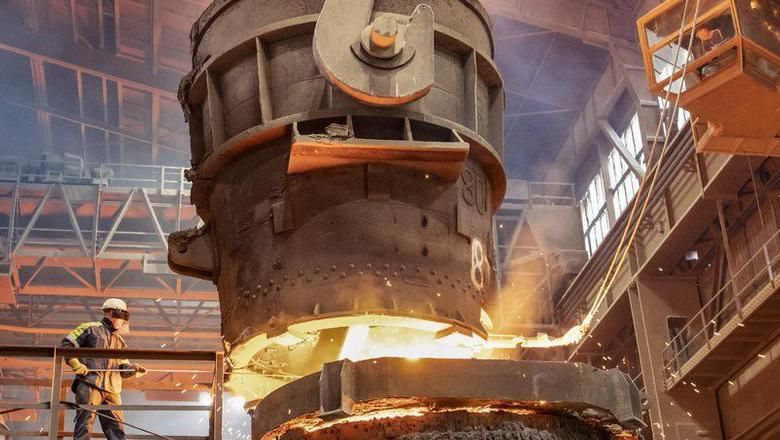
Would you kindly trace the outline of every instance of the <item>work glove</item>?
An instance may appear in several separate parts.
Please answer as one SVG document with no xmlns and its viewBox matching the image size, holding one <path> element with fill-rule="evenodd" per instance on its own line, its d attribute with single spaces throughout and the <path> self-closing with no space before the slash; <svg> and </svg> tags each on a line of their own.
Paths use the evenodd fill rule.
<svg viewBox="0 0 780 440">
<path fill-rule="evenodd" d="M 135 363 L 134 367 L 135 371 L 135 375 L 134 376 L 135 378 L 139 378 L 147 374 L 147 369 L 141 365 Z"/>
<path fill-rule="evenodd" d="M 74 373 L 79 376 L 85 376 L 89 374 L 89 370 L 87 366 L 83 364 L 76 358 L 72 358 L 67 361 L 67 363 L 71 368 Z"/>
</svg>

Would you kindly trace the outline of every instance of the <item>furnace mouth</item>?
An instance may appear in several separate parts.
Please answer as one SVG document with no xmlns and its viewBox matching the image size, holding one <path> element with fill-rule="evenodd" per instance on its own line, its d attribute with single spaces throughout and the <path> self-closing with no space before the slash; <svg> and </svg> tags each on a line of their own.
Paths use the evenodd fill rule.
<svg viewBox="0 0 780 440">
<path fill-rule="evenodd" d="M 232 367 L 226 386 L 229 391 L 251 402 L 261 399 L 278 388 L 301 377 L 319 371 L 324 363 L 345 359 L 356 361 L 386 357 L 394 357 L 412 360 L 424 358 L 455 359 L 490 358 L 493 351 L 489 346 L 485 328 L 469 329 L 460 322 L 443 320 L 439 317 L 413 316 L 377 311 L 348 316 L 320 316 L 314 319 L 302 320 L 288 325 L 285 331 L 272 335 L 268 333 L 257 334 L 230 345 L 227 357 Z M 484 311 L 482 323 L 487 326 L 493 325 Z"/>
</svg>

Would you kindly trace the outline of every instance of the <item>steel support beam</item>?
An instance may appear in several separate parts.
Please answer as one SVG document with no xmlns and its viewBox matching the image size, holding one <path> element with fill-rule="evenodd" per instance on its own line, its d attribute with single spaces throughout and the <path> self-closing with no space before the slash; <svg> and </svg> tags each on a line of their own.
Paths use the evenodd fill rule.
<svg viewBox="0 0 780 440">
<path fill-rule="evenodd" d="M 38 33 L 33 34 L 25 30 L 20 26 L 16 29 L 12 26 L 7 26 L 0 30 L 0 50 L 11 52 L 26 56 L 32 59 L 60 65 L 67 68 L 107 79 L 152 93 L 156 93 L 176 99 L 174 91 L 178 89 L 178 82 L 185 73 L 162 68 L 154 76 L 151 66 L 106 52 L 93 50 L 58 39 L 53 42 L 51 36 Z M 119 30 L 117 26 L 117 43 L 120 39 Z"/>
<path fill-rule="evenodd" d="M 16 245 L 14 249 L 14 253 L 20 249 L 24 244 L 35 224 L 38 219 L 43 211 L 43 207 L 46 203 L 50 196 L 53 190 L 54 185 L 48 186 L 48 188 L 44 196 L 41 201 L 38 205 L 29 222 Z"/>
<path fill-rule="evenodd" d="M 218 296 L 216 292 L 204 292 L 200 291 L 194 292 L 185 292 L 178 296 L 175 292 L 161 289 L 147 289 L 141 290 L 137 289 L 123 288 L 105 289 L 99 293 L 96 290 L 83 287 L 63 287 L 58 285 L 44 286 L 35 285 L 22 288 L 16 293 L 30 295 L 40 295 L 69 297 L 90 297 L 103 298 L 106 296 L 114 296 L 133 299 L 188 300 L 191 301 L 218 301 Z"/>
<path fill-rule="evenodd" d="M 607 150 L 602 146 L 598 145 L 596 146 L 599 164 L 599 172 L 601 176 L 604 188 L 606 201 L 606 207 L 609 223 L 609 225 L 613 225 L 616 223 L 617 215 L 613 201 L 615 184 L 618 182 L 612 182 L 609 171 Z"/>
<path fill-rule="evenodd" d="M 139 390 L 146 391 L 172 391 L 181 392 L 182 388 L 180 384 L 185 379 L 191 378 L 191 375 L 177 375 L 175 379 L 169 378 L 162 380 L 157 377 L 147 380 L 146 378 L 129 381 L 123 384 L 123 389 Z M 49 388 L 51 385 L 51 379 L 11 377 L 0 378 L 0 387 L 5 386 L 12 386 L 19 387 L 23 386 Z M 186 388 L 195 391 L 202 391 L 211 389 L 211 383 L 201 380 L 192 387 Z M 73 379 L 64 379 L 62 385 L 63 390 L 68 388 L 73 384 Z M 4 366 L 5 370 L 10 370 L 14 369 L 14 363 L 10 358 Z M 22 369 L 29 371 L 29 366 Z"/>
<path fill-rule="evenodd" d="M 66 358 L 76 357 L 81 358 L 115 358 L 118 350 L 112 349 L 88 348 L 65 348 L 22 346 L 8 346 L 2 345 L 0 349 L 0 356 L 7 357 L 50 358 L 55 356 Z M 138 349 L 128 348 L 121 351 L 124 358 L 132 360 L 137 359 L 179 361 L 192 361 L 215 362 L 218 358 L 218 352 L 199 350 L 173 350 L 151 349 Z"/>
<path fill-rule="evenodd" d="M 84 256 L 89 257 L 90 255 L 85 241 L 69 198 L 65 186 L 59 183 L 59 189 L 60 188 L 68 217 L 74 232 L 76 235 L 80 245 L 81 249 L 83 250 Z M 96 213 L 96 217 L 99 217 L 98 213 Z"/>
<path fill-rule="evenodd" d="M 162 148 L 173 151 L 184 152 L 187 146 L 175 146 L 159 142 L 155 139 L 151 137 L 142 137 L 120 128 L 111 127 L 106 123 L 97 123 L 78 115 L 71 115 L 39 104 L 35 106 L 14 101 L 9 100 L 4 98 L 0 98 L 0 103 L 7 104 L 16 107 L 37 112 L 49 119 L 53 116 L 78 125 L 82 127 L 87 127 L 132 140 L 138 142 L 149 144 L 157 148 Z M 152 110 L 153 114 L 157 114 L 157 120 L 156 122 L 159 126 L 159 99 L 155 99 L 153 94 L 153 102 L 156 107 L 153 106 Z M 159 127 L 153 127 L 153 132 L 159 132 Z"/>
<path fill-rule="evenodd" d="M 19 175 L 14 186 L 10 209 L 9 212 L 9 222 L 7 235 L 6 252 L 4 257 L 10 260 L 14 249 L 13 245 L 17 211 L 17 207 L 19 202 Z"/>
<path fill-rule="evenodd" d="M 160 16 L 161 12 L 160 11 L 162 0 L 151 0 L 150 27 L 152 28 L 151 49 L 150 54 L 152 70 L 152 76 L 158 76 L 160 69 L 160 53 L 162 33 L 162 22 Z"/>
<path fill-rule="evenodd" d="M 132 332 L 134 337 L 164 337 L 184 339 L 206 339 L 221 340 L 220 332 L 216 329 L 212 331 L 185 331 L 177 332 L 173 330 L 154 330 L 136 329 L 134 328 Z M 39 327 L 33 328 L 22 326 L 18 326 L 7 324 L 0 324 L 0 328 L 3 332 L 29 334 L 54 335 L 62 336 L 67 334 L 74 329 L 62 327 L 55 328 L 51 327 Z"/>
<path fill-rule="evenodd" d="M 46 265 L 46 257 L 41 257 L 38 261 L 33 268 L 32 274 L 30 276 L 21 288 L 23 289 L 30 285 L 38 274 Z"/>
<path fill-rule="evenodd" d="M 150 218 L 152 222 L 163 249 L 167 252 L 168 244 L 166 235 L 163 230 L 156 213 L 149 198 L 148 194 L 145 188 L 141 188 L 141 192 L 147 209 L 148 209 L 150 214 Z"/>
<path fill-rule="evenodd" d="M 647 108 L 647 103 L 654 100 L 648 89 L 645 78 L 641 55 L 635 44 L 632 48 L 613 46 L 609 48 L 611 56 L 609 65 L 597 83 L 593 93 L 572 127 L 570 134 L 552 165 L 546 171 L 545 181 L 570 181 L 584 160 L 591 154 L 603 133 L 598 121 L 608 119 L 621 96 L 627 91 L 634 100 L 637 112 L 641 114 L 640 122 L 652 119 L 647 117 L 643 108 Z M 642 124 L 643 139 L 647 138 L 647 124 Z"/>
<path fill-rule="evenodd" d="M 53 366 L 52 381 L 50 389 L 50 400 L 48 430 L 49 435 L 48 436 L 49 440 L 58 440 L 59 424 L 60 397 L 62 381 L 63 367 L 63 355 L 58 355 L 55 348 L 53 351 Z"/>
<path fill-rule="evenodd" d="M 600 119 L 598 122 L 599 127 L 624 161 L 629 168 L 640 181 L 644 175 L 644 171 L 637 161 L 628 150 L 625 144 L 610 123 L 604 119 Z"/>
<path fill-rule="evenodd" d="M 136 192 L 137 192 L 137 188 L 133 188 L 117 214 L 117 216 L 112 225 L 110 230 L 103 243 L 97 256 L 101 256 L 106 251 L 117 230 L 123 219 Z"/>
<path fill-rule="evenodd" d="M 216 355 L 215 370 L 213 386 L 213 394 L 211 418 L 210 422 L 211 434 L 210 436 L 212 440 L 222 440 L 222 423 L 223 419 L 222 414 L 224 405 L 223 401 L 224 397 L 223 387 L 224 379 L 224 354 L 219 351 Z"/>
<path fill-rule="evenodd" d="M 493 15 L 499 15 L 535 26 L 544 29 L 550 30 L 577 38 L 587 43 L 603 47 L 613 46 L 636 47 L 634 23 L 636 19 L 633 11 L 615 7 L 602 2 L 577 0 L 546 0 L 542 2 L 531 0 L 481 0 L 487 10 Z"/>
</svg>

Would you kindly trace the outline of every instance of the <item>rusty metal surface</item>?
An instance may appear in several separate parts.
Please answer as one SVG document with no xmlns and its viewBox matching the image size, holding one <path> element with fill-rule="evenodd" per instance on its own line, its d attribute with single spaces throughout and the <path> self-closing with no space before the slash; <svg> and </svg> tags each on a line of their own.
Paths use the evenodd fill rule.
<svg viewBox="0 0 780 440">
<path fill-rule="evenodd" d="M 269 7 L 268 2 L 261 0 L 214 0 L 204 11 L 193 27 L 191 34 L 194 56 L 197 60 L 215 55 L 220 49 L 224 49 L 223 39 L 213 31 L 212 27 L 231 29 L 231 35 L 240 37 L 242 33 L 249 34 L 255 29 L 272 23 L 279 22 L 303 15 L 318 14 L 324 4 L 324 0 L 288 0 L 278 2 L 275 6 L 279 6 L 283 3 L 285 7 Z M 455 29 L 471 41 L 468 43 L 490 57 L 493 57 L 493 41 L 488 35 L 492 32 L 492 23 L 487 12 L 478 0 L 461 0 L 457 1 L 439 0 L 429 0 L 424 2 L 432 7 L 439 23 L 446 28 Z M 373 7 L 378 11 L 410 15 L 419 3 L 406 0 L 376 0 Z M 474 32 L 478 29 L 487 29 L 487 34 L 484 31 Z"/>
<path fill-rule="evenodd" d="M 458 426 L 457 419 L 470 412 L 490 415 L 521 428 L 523 417 L 528 423 L 553 418 L 568 426 L 577 426 L 583 435 L 551 438 L 609 438 L 613 436 L 630 435 L 629 431 L 643 426 L 639 391 L 629 378 L 617 370 L 603 371 L 584 364 L 470 359 L 464 360 L 383 358 L 356 362 L 347 360 L 326 364 L 320 373 L 307 376 L 278 389 L 258 404 L 253 413 L 253 436 L 269 438 L 337 438 L 325 435 L 308 436 L 314 432 L 334 433 L 356 425 L 366 429 L 377 429 L 363 422 L 373 420 L 375 425 L 387 426 L 386 420 L 401 418 L 411 427 L 408 432 L 419 432 L 420 424 L 428 423 L 432 412 L 442 423 L 441 428 L 435 428 L 439 422 L 432 423 L 431 431 Z M 490 431 L 497 421 L 487 416 L 483 429 Z"/>
<path fill-rule="evenodd" d="M 407 314 L 426 319 L 457 322 L 481 334 L 487 332 L 480 323 L 480 312 L 494 293 L 492 259 L 485 252 L 482 266 L 475 268 L 472 259 L 474 243 L 481 243 L 483 250 L 491 249 L 490 192 L 484 172 L 471 160 L 456 182 L 417 170 L 385 165 L 349 166 L 288 175 L 289 140 L 280 139 L 265 147 L 247 153 L 216 180 L 208 203 L 214 215 L 207 229 L 196 237 L 213 237 L 217 266 L 214 271 L 219 291 L 225 340 L 233 345 L 258 333 L 281 333 L 291 323 L 342 314 Z M 176 254 L 189 255 L 196 251 L 179 240 L 170 249 L 172 261 L 180 261 Z M 473 268 L 481 271 L 483 278 L 472 279 Z"/>
<path fill-rule="evenodd" d="M 253 0 L 214 3 L 204 14 L 202 26 L 193 30 L 196 48 L 193 70 L 182 83 L 180 95 L 190 122 L 194 164 L 197 168 L 224 143 L 250 129 L 255 131 L 297 121 L 338 115 L 359 114 L 366 109 L 327 81 L 316 66 L 312 39 L 322 2 L 283 1 L 273 5 Z M 434 87 L 426 97 L 416 102 L 392 109 L 383 115 L 426 120 L 432 117 L 442 120 L 438 124 L 450 127 L 475 140 L 473 147 L 499 155 L 502 141 L 503 90 L 500 76 L 492 60 L 489 27 L 483 11 L 474 2 L 460 1 L 430 1 L 436 24 L 433 59 Z M 386 12 L 410 16 L 418 3 L 410 1 L 374 2 L 374 15 Z M 502 169 L 494 173 L 495 163 L 489 166 L 494 187 L 501 191 Z M 478 160 L 490 159 L 480 153 Z M 382 76 L 373 75 L 373 84 Z M 350 45 L 344 45 L 347 53 Z"/>
<path fill-rule="evenodd" d="M 349 124 L 330 123 L 323 134 L 302 134 L 298 128 L 298 124 L 294 124 L 294 133 L 290 158 L 288 165 L 288 173 L 295 174 L 339 166 L 366 163 L 382 163 L 414 169 L 442 177 L 455 182 L 463 172 L 470 146 L 459 137 L 453 129 L 451 141 L 414 141 L 414 133 L 410 128 L 414 125 L 407 119 L 398 121 L 398 129 L 404 131 L 403 139 L 381 140 L 355 138 L 354 127 Z"/>
<path fill-rule="evenodd" d="M 330 0 L 325 3 L 318 19 L 313 38 L 313 51 L 318 68 L 330 82 L 343 92 L 368 105 L 395 107 L 421 98 L 430 92 L 434 82 L 434 18 L 432 8 L 424 5 L 417 7 L 410 17 L 394 14 L 376 14 L 372 23 L 372 0 Z M 396 24 L 393 37 L 388 39 L 390 48 L 384 50 L 395 56 L 388 56 L 379 48 L 372 48 L 374 44 L 368 36 L 388 22 Z M 388 24 L 384 32 L 393 32 Z M 344 45 L 345 41 L 353 44 Z"/>
<path fill-rule="evenodd" d="M 610 433 L 576 419 L 564 416 L 518 412 L 502 410 L 486 413 L 476 413 L 465 410 L 442 410 L 427 413 L 424 417 L 414 416 L 402 416 L 378 420 L 364 420 L 337 424 L 324 429 L 309 431 L 303 428 L 295 428 L 280 434 L 272 433 L 264 438 L 268 439 L 289 440 L 382 440 L 386 439 L 401 440 L 606 440 L 615 438 Z M 621 436 L 624 440 L 634 439 L 632 435 Z"/>
<path fill-rule="evenodd" d="M 211 280 L 218 286 L 222 315 L 222 331 L 232 367 L 280 376 L 277 382 L 258 384 L 234 377 L 229 386 L 250 398 L 261 397 L 287 380 L 319 370 L 323 362 L 336 360 L 351 326 L 382 326 L 430 335 L 431 341 L 454 333 L 473 340 L 485 339 L 489 323 L 484 320 L 495 291 L 491 217 L 503 197 L 506 181 L 500 158 L 504 103 L 502 81 L 493 61 L 489 19 L 476 1 L 433 0 L 424 5 L 408 0 L 367 1 L 361 15 L 352 10 L 342 12 L 356 25 L 340 28 L 339 9 L 349 9 L 338 1 L 214 1 L 193 28 L 193 70 L 181 82 L 180 97 L 190 126 L 193 168 L 186 174 L 193 182 L 192 199 L 205 226 L 170 235 L 169 264 L 174 271 Z M 397 23 L 402 37 L 388 40 L 389 54 L 376 47 L 362 55 L 377 58 L 369 63 L 353 52 L 375 28 L 365 26 L 385 14 L 398 22 L 377 21 L 373 44 L 383 45 Z M 390 108 L 376 108 L 343 89 L 377 97 L 391 97 Z"/>
</svg>

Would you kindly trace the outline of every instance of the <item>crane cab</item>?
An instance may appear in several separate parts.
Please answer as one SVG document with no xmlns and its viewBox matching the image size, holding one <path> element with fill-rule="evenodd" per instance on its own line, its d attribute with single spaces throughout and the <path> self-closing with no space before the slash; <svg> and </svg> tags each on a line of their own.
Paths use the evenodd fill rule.
<svg viewBox="0 0 780 440">
<path fill-rule="evenodd" d="M 679 97 L 679 106 L 699 118 L 700 123 L 695 130 L 698 152 L 780 156 L 780 31 L 780 0 L 699 0 L 699 9 L 696 15 L 696 0 L 670 0 L 661 4 L 638 21 L 638 26 L 646 73 L 651 92 L 660 97 L 667 97 L 672 102 Z"/>
</svg>

